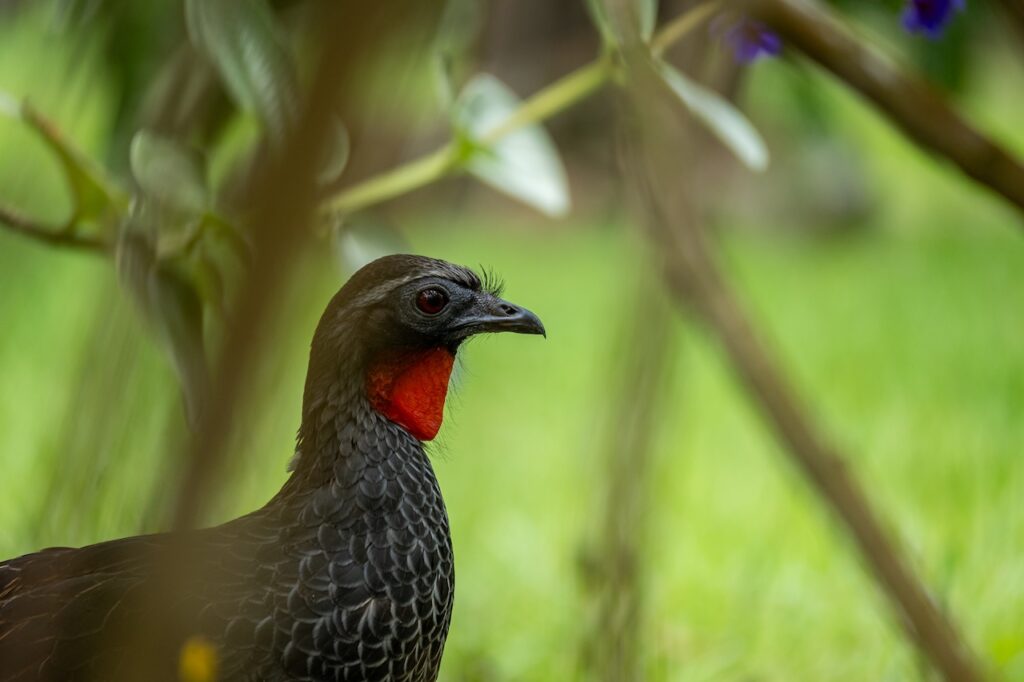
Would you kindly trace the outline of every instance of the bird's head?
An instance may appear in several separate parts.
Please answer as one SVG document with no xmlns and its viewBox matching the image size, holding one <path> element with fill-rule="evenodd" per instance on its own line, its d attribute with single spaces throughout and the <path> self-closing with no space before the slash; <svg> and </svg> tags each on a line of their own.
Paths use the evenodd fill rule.
<svg viewBox="0 0 1024 682">
<path fill-rule="evenodd" d="M 500 286 L 491 278 L 482 278 L 469 269 L 440 260 L 410 255 L 391 255 L 373 261 L 356 272 L 333 298 L 321 319 L 312 343 L 306 400 L 311 401 L 310 391 L 324 386 L 338 370 L 358 374 L 348 379 L 359 381 L 372 407 L 422 441 L 434 438 L 440 426 L 449 379 L 457 349 L 470 336 L 493 331 L 545 335 L 544 326 L 534 313 L 500 298 Z"/>
</svg>

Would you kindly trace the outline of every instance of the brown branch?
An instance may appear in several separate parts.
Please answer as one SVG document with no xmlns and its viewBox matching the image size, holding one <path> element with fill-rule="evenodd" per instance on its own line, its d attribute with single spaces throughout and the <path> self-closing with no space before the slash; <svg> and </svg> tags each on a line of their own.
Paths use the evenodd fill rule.
<svg viewBox="0 0 1024 682">
<path fill-rule="evenodd" d="M 313 237 L 312 225 L 318 205 L 316 174 L 320 153 L 334 129 L 335 115 L 349 107 L 350 82 L 376 42 L 390 30 L 419 18 L 423 10 L 412 0 L 374 4 L 322 3 L 323 13 L 311 38 L 319 46 L 311 85 L 299 108 L 301 113 L 280 151 L 257 169 L 244 189 L 249 208 L 246 232 L 255 254 L 228 315 L 228 322 L 195 431 L 181 450 L 183 455 L 171 514 L 173 528 L 184 531 L 202 521 L 212 494 L 227 469 L 230 439 L 246 389 L 263 354 L 273 349 L 261 343 L 278 301 L 306 243 Z M 180 653 L 167 648 L 179 646 L 179 635 L 190 635 L 190 620 L 176 608 L 176 595 L 189 594 L 189 587 L 206 579 L 206 547 L 187 531 L 171 534 L 172 554 L 160 563 L 145 609 L 139 613 L 163 613 L 159 629 L 140 619 L 137 632 L 121 633 L 130 637 L 124 649 L 132 655 L 116 676 L 110 674 L 102 679 L 131 680 L 146 679 L 153 662 Z"/>
<path fill-rule="evenodd" d="M 645 601 L 645 571 L 643 550 L 651 504 L 651 477 L 654 439 L 667 383 L 675 357 L 670 310 L 654 283 L 645 278 L 637 290 L 619 334 L 615 357 L 625 358 L 624 363 L 617 363 L 610 383 L 615 387 L 601 447 L 604 457 L 603 494 L 600 499 L 596 542 L 584 549 L 580 570 L 593 604 L 593 617 L 582 651 L 582 662 L 594 680 L 618 681 L 643 679 L 643 637 Z"/>
<path fill-rule="evenodd" d="M 864 561 L 891 604 L 909 637 L 947 680 L 970 681 L 981 679 L 973 656 L 961 640 L 951 620 L 939 608 L 915 574 L 897 543 L 891 538 L 861 487 L 846 466 L 847 458 L 817 430 L 771 354 L 765 349 L 732 289 L 719 270 L 702 231 L 696 225 L 678 168 L 686 163 L 687 144 L 678 122 L 684 118 L 676 101 L 648 62 L 641 57 L 632 62 L 629 96 L 631 157 L 635 165 L 624 174 L 637 183 L 651 234 L 663 256 L 667 286 L 680 303 L 688 305 L 717 336 L 739 376 L 790 457 L 850 533 Z"/>
<path fill-rule="evenodd" d="M 106 242 L 100 239 L 84 236 L 65 229 L 49 227 L 30 219 L 17 211 L 0 205 L 0 225 L 10 231 L 50 245 L 65 247 L 101 253 L 107 252 L 109 246 Z"/>
<path fill-rule="evenodd" d="M 278 299 L 304 245 L 316 235 L 311 227 L 318 215 L 319 199 L 315 175 L 320 155 L 334 129 L 337 113 L 352 108 L 352 88 L 346 88 L 382 37 L 400 25 L 429 26 L 436 20 L 437 3 L 418 3 L 414 0 L 403 0 L 387 3 L 349 6 L 345 3 L 322 3 L 314 37 L 322 45 L 308 94 L 300 108 L 302 113 L 278 155 L 259 167 L 243 189 L 250 218 L 244 228 L 254 255 L 229 316 L 229 323 L 206 398 L 201 401 L 205 410 L 185 451 L 185 462 L 171 525 L 177 529 L 192 528 L 202 517 L 204 507 L 225 467 L 228 441 L 240 402 L 244 399 L 246 384 L 265 349 L 259 344 Z"/>
<path fill-rule="evenodd" d="M 997 0 L 997 4 L 1001 6 L 1002 10 L 1013 25 L 1018 34 L 1019 39 L 1024 40 L 1024 3 L 1020 0 Z"/>
<path fill-rule="evenodd" d="M 321 149 L 327 144 L 336 112 L 343 108 L 344 83 L 350 80 L 369 44 L 355 35 L 352 27 L 368 24 L 383 30 L 387 19 L 395 19 L 389 10 L 359 10 L 326 4 L 314 38 L 321 45 L 310 90 L 300 106 L 300 119 L 288 135 L 280 153 L 258 167 L 242 191 L 251 210 L 244 230 L 252 244 L 254 256 L 229 315 L 229 322 L 206 399 L 202 401 L 205 410 L 186 449 L 185 466 L 173 515 L 173 528 L 189 528 L 202 518 L 203 509 L 225 468 L 228 441 L 240 402 L 244 399 L 246 382 L 265 349 L 256 341 L 264 336 L 269 317 L 304 243 L 312 237 L 317 198 L 315 174 Z"/>
<path fill-rule="evenodd" d="M 1003 147 L 977 130 L 932 87 L 920 78 L 899 68 L 863 41 L 856 38 L 826 9 L 818 3 L 804 0 L 745 0 L 746 11 L 758 17 L 779 33 L 787 44 L 798 49 L 868 99 L 899 128 L 920 146 L 946 157 L 972 179 L 1000 195 L 1019 209 L 1024 210 L 1024 165 Z"/>
</svg>

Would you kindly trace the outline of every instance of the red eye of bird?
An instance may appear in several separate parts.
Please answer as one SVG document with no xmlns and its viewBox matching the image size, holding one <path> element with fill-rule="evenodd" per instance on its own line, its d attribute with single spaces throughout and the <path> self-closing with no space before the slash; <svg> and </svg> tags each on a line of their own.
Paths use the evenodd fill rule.
<svg viewBox="0 0 1024 682">
<path fill-rule="evenodd" d="M 430 288 L 419 292 L 416 302 L 418 308 L 424 313 L 431 315 L 437 314 L 443 310 L 448 302 L 448 295 L 442 290 L 434 288 Z"/>
</svg>

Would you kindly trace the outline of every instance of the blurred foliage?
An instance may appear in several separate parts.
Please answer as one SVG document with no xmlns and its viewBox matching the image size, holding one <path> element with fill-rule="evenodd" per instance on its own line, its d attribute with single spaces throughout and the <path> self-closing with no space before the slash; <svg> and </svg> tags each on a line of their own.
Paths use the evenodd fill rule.
<svg viewBox="0 0 1024 682">
<path fill-rule="evenodd" d="M 301 2 L 112 3 L 101 0 L 0 4 L 0 88 L 15 104 L 0 123 L 0 203 L 16 205 L 54 226 L 76 222 L 109 239 L 118 268 L 85 255 L 51 250 L 0 230 L 0 369 L 0 457 L 8 484 L 0 504 L 0 556 L 154 529 L 169 496 L 167 453 L 184 432 L 178 385 L 194 397 L 205 380 L 204 352 L 230 299 L 232 280 L 249 256 L 234 189 L 294 123 L 305 61 L 294 34 L 303 26 Z M 595 459 L 604 417 L 615 403 L 607 382 L 618 327 L 631 318 L 629 297 L 644 255 L 617 212 L 603 213 L 609 191 L 570 126 L 612 145 L 588 111 L 568 113 L 548 132 L 535 120 L 492 145 L 483 139 L 522 103 L 501 74 L 478 75 L 475 56 L 493 3 L 451 2 L 434 62 L 404 53 L 401 37 L 384 40 L 353 100 L 360 113 L 338 123 L 336 144 L 323 154 L 325 195 L 350 172 L 369 119 L 443 140 L 430 179 L 465 172 L 554 217 L 575 206 L 569 221 L 540 222 L 501 197 L 457 180 L 372 217 L 364 212 L 327 225 L 338 249 L 312 249 L 285 293 L 267 343 L 276 351 L 260 373 L 232 448 L 233 476 L 211 522 L 253 509 L 279 489 L 293 445 L 309 336 L 324 303 L 348 271 L 371 254 L 405 245 L 428 255 L 493 266 L 506 277 L 516 298 L 535 307 L 552 332 L 547 344 L 471 343 L 441 438 L 433 447 L 451 515 L 459 567 L 459 590 L 444 674 L 448 680 L 565 680 L 577 677 L 586 598 L 578 563 L 582 540 L 591 533 L 604 471 Z M 707 184 L 737 198 L 716 210 L 728 266 L 829 428 L 864 456 L 856 465 L 909 542 L 920 569 L 1003 679 L 1024 679 L 1024 468 L 1017 457 L 1024 438 L 1024 337 L 1019 333 L 1024 251 L 1013 214 L 914 148 L 843 89 L 816 72 L 784 63 L 764 63 L 747 76 L 743 110 L 666 64 L 677 93 L 749 166 L 761 167 L 770 148 L 774 173 L 740 176 L 718 157 L 707 159 Z M 649 594 L 644 660 L 651 679 L 920 679 L 917 662 L 846 546 L 799 479 L 778 467 L 772 443 L 707 339 L 686 327 L 665 403 L 676 408 L 654 434 L 650 527 L 644 552 Z M 898 6 L 844 2 L 865 28 L 943 83 L 981 123 L 1018 151 L 1024 151 L 1019 112 L 1024 102 L 1019 54 L 985 9 L 966 13 L 941 44 L 907 40 L 894 22 Z M 145 119 L 146 100 L 160 102 L 160 78 L 187 41 L 219 76 L 195 85 L 214 92 L 197 106 L 195 129 L 171 133 Z M 58 148 L 19 119 L 23 100 L 53 121 L 68 146 Z M 564 49 L 577 67 L 597 55 L 567 39 Z M 151 323 L 147 334 L 122 295 L 117 276 Z M 364 225 L 401 225 L 384 243 Z M 637 19 L 648 36 L 656 6 L 647 2 Z M 410 88 L 398 88 L 405 66 L 415 71 Z"/>
</svg>

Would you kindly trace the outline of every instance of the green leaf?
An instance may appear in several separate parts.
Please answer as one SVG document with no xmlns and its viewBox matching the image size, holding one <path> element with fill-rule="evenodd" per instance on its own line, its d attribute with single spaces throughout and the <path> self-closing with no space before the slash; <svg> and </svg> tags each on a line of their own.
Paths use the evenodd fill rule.
<svg viewBox="0 0 1024 682">
<path fill-rule="evenodd" d="M 722 96 L 690 79 L 682 73 L 663 61 L 657 61 L 657 71 L 694 117 L 706 127 L 746 165 L 754 171 L 764 171 L 769 163 L 769 154 L 766 146 L 758 131 L 742 113 Z"/>
<path fill-rule="evenodd" d="M 298 96 L 296 69 L 291 55 L 277 34 L 272 11 L 266 0 L 186 0 L 185 7 L 190 38 L 197 48 L 209 58 L 219 73 L 230 93 L 240 107 L 257 115 L 273 139 L 279 140 L 296 119 Z"/>
<path fill-rule="evenodd" d="M 332 123 L 329 139 L 329 145 L 325 147 L 324 154 L 319 171 L 317 175 L 317 180 L 320 185 L 330 185 L 340 177 L 347 165 L 350 152 L 350 140 L 347 129 L 339 119 L 335 118 Z"/>
<path fill-rule="evenodd" d="M 551 216 L 564 216 L 571 207 L 567 177 L 556 147 L 542 126 L 535 124 L 518 129 L 485 146 L 481 141 L 491 132 L 498 128 L 522 103 L 511 90 L 495 77 L 484 74 L 475 77 L 466 85 L 454 107 L 453 120 L 456 133 L 468 141 L 464 166 L 470 173 L 494 188 L 518 199 Z"/>
<path fill-rule="evenodd" d="M 200 413 L 208 376 L 204 346 L 204 329 L 203 306 L 200 297 L 192 283 L 170 263 L 160 263 L 149 272 L 147 293 L 155 329 L 166 351 L 171 358 L 184 394 L 189 421 L 194 423 Z"/>
<path fill-rule="evenodd" d="M 163 232 L 168 228 L 164 223 L 170 216 L 156 208 L 136 210 L 121 226 L 115 253 L 115 262 L 121 282 L 130 293 L 146 318 L 173 366 L 181 386 L 189 419 L 194 422 L 200 411 L 208 377 L 204 345 L 204 321 L 202 300 L 189 271 L 189 260 L 180 258 L 158 259 L 151 236 Z"/>
<path fill-rule="evenodd" d="M 157 202 L 192 215 L 204 212 L 210 203 L 206 180 L 205 161 L 199 153 L 169 139 L 141 130 L 133 137 L 130 148 L 130 163 L 132 174 L 143 193 Z"/>
</svg>

